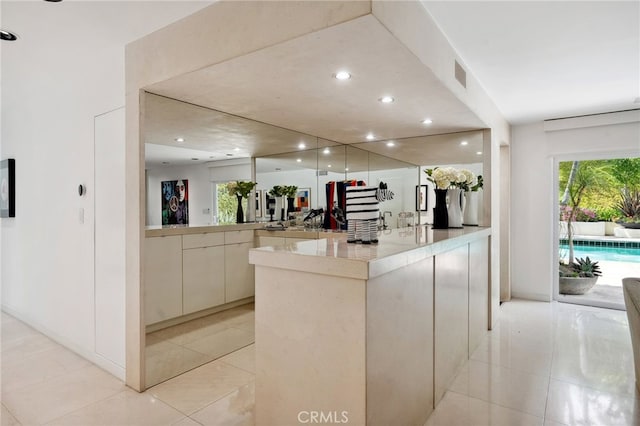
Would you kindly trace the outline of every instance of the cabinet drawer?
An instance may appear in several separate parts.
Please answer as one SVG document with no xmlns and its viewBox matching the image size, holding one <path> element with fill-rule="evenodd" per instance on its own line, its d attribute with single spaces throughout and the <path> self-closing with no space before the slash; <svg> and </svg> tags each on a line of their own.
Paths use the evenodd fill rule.
<svg viewBox="0 0 640 426">
<path fill-rule="evenodd" d="M 182 248 L 186 249 L 215 246 L 224 245 L 225 241 L 225 237 L 223 232 L 218 232 L 214 233 L 190 234 L 182 235 Z"/>
<path fill-rule="evenodd" d="M 224 232 L 225 244 L 234 244 L 239 243 L 252 242 L 254 238 L 254 230 L 242 230 L 240 231 L 228 231 Z"/>
</svg>

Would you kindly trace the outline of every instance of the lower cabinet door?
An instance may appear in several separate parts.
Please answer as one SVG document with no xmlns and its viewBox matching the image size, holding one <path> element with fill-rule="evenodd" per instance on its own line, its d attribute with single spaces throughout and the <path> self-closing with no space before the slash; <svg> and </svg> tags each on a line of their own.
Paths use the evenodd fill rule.
<svg viewBox="0 0 640 426">
<path fill-rule="evenodd" d="M 254 296 L 255 291 L 254 274 L 254 266 L 249 264 L 248 260 L 249 250 L 253 247 L 251 242 L 227 245 L 225 245 L 225 302 L 230 302 L 252 296 Z"/>
<path fill-rule="evenodd" d="M 144 265 L 145 271 L 144 276 L 145 324 L 147 325 L 177 317 L 182 316 L 182 244 L 180 236 L 167 236 L 165 237 L 153 237 L 145 238 L 144 257 Z"/>
<path fill-rule="evenodd" d="M 195 248 L 183 250 L 183 313 L 184 315 L 219 305 L 225 303 L 225 250 L 224 246 L 216 246 L 214 247 Z"/>
</svg>

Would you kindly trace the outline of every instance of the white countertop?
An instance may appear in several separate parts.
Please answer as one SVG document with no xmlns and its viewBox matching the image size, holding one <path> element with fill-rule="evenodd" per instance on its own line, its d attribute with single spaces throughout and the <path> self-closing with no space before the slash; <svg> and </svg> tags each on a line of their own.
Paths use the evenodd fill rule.
<svg viewBox="0 0 640 426">
<path fill-rule="evenodd" d="M 296 243 L 280 247 L 266 247 L 251 249 L 249 256 L 250 264 L 323 274 L 361 279 L 367 279 L 384 274 L 393 270 L 452 249 L 478 239 L 488 237 L 492 229 L 484 227 L 466 227 L 458 229 L 432 230 L 430 224 L 416 227 L 396 229 L 382 232 L 379 236 L 379 243 L 368 245 L 347 243 L 343 238 L 331 238 L 331 234 L 327 234 L 327 238 Z"/>
</svg>

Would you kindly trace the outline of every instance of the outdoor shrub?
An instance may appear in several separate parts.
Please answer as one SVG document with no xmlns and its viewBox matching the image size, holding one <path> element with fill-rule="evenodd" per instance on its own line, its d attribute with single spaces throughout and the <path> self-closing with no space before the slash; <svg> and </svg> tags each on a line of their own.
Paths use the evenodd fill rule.
<svg viewBox="0 0 640 426">
<path fill-rule="evenodd" d="M 588 222 L 595 222 L 599 220 L 595 212 L 589 209 L 585 208 L 580 208 L 578 207 L 575 212 L 575 215 L 573 221 Z M 572 210 L 572 208 L 568 206 L 560 206 L 560 221 L 566 221 L 568 220 Z"/>
<path fill-rule="evenodd" d="M 620 195 L 620 199 L 616 206 L 620 212 L 625 218 L 630 219 L 636 219 L 640 220 L 640 190 L 631 190 L 626 187 L 621 190 Z"/>
<path fill-rule="evenodd" d="M 610 207 L 603 207 L 599 208 L 597 206 L 594 210 L 598 218 L 603 221 L 613 221 L 621 215 L 618 209 Z"/>
</svg>

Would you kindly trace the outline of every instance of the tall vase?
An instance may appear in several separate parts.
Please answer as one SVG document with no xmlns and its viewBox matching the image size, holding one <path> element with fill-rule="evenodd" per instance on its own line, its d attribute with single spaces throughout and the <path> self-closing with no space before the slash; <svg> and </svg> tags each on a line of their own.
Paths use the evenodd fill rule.
<svg viewBox="0 0 640 426">
<path fill-rule="evenodd" d="M 464 195 L 465 197 L 466 203 L 464 211 L 463 224 L 471 226 L 478 226 L 478 192 L 474 191 L 465 191 Z"/>
<path fill-rule="evenodd" d="M 291 197 L 288 197 L 287 200 L 287 220 L 290 214 L 291 215 L 295 210 L 294 201 L 295 203 L 295 198 Z"/>
<path fill-rule="evenodd" d="M 447 191 L 446 189 L 435 189 L 436 200 L 435 201 L 435 206 L 433 209 L 433 229 L 447 229 L 449 225 L 448 213 L 446 201 Z"/>
<path fill-rule="evenodd" d="M 282 197 L 278 197 L 279 201 L 279 209 L 277 205 L 277 214 L 279 211 L 280 217 L 280 221 L 285 221 L 287 216 L 286 210 L 287 206 L 286 201 L 286 196 L 280 196 Z"/>
<path fill-rule="evenodd" d="M 240 224 L 245 222 L 244 221 L 244 214 L 242 206 L 242 196 L 238 194 L 236 194 L 237 198 L 237 203 L 238 203 L 237 207 L 236 218 L 236 223 Z"/>
<path fill-rule="evenodd" d="M 449 228 L 462 228 L 462 221 L 463 217 L 462 210 L 463 208 L 461 198 L 461 188 L 451 188 L 447 190 L 447 194 L 449 198 L 448 213 Z"/>
</svg>

